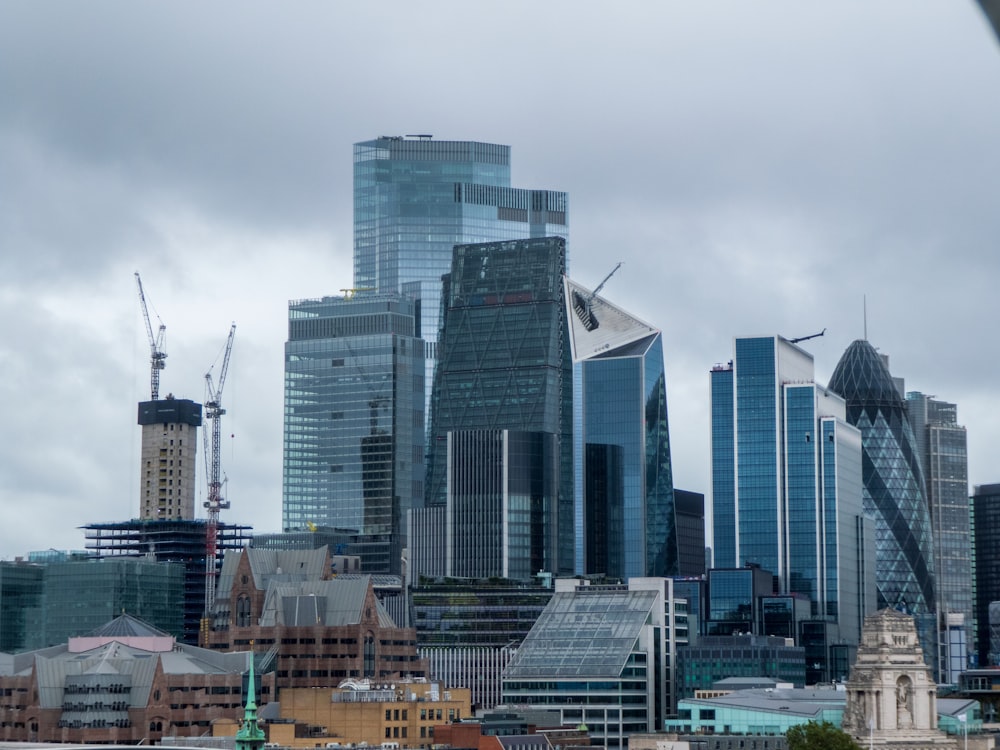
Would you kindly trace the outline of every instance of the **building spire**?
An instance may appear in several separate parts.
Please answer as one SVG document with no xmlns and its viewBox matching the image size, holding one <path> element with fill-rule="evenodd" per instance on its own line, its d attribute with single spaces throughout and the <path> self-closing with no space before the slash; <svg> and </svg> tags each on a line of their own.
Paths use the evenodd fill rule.
<svg viewBox="0 0 1000 750">
<path fill-rule="evenodd" d="M 866 342 L 868 340 L 867 331 L 867 312 L 866 295 L 863 295 L 863 338 Z"/>
<path fill-rule="evenodd" d="M 251 649 L 250 656 L 250 664 L 244 718 L 241 726 L 236 735 L 235 750 L 259 750 L 263 747 L 265 740 L 265 734 L 258 724 L 256 697 L 254 663 L 254 655 Z"/>
</svg>

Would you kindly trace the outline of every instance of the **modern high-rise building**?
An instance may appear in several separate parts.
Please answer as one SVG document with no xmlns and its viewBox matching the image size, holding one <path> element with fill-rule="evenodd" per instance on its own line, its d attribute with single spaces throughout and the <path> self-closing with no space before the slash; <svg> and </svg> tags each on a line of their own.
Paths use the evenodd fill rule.
<svg viewBox="0 0 1000 750">
<path fill-rule="evenodd" d="M 427 510 L 446 506 L 447 575 L 474 578 L 496 576 L 521 580 L 541 572 L 573 571 L 572 380 L 562 285 L 567 245 L 560 236 L 507 242 L 455 246 L 452 270 L 445 283 L 445 315 L 439 362 L 433 390 Z"/>
<path fill-rule="evenodd" d="M 361 556 L 365 572 L 399 574 L 406 535 L 405 518 L 410 507 L 421 504 L 424 491 L 424 347 L 415 334 L 417 307 L 415 301 L 396 294 L 368 294 L 294 301 L 289 304 L 289 337 L 285 349 L 285 400 L 282 528 L 286 531 L 320 527 L 340 530 L 354 540 L 353 551 Z"/>
<path fill-rule="evenodd" d="M 450 270 L 454 245 L 549 236 L 568 238 L 567 197 L 564 192 L 511 188 L 510 146 L 477 142 L 433 140 L 430 135 L 382 137 L 354 144 L 354 287 L 386 293 L 412 292 L 422 303 L 417 335 L 429 342 L 437 341 L 441 294 L 441 276 Z"/>
<path fill-rule="evenodd" d="M 711 373 L 713 551 L 715 568 L 740 568 L 750 563 L 775 574 L 778 594 L 802 596 L 811 602 L 813 620 L 822 624 L 832 664 L 833 643 L 857 644 L 864 616 L 874 609 L 873 524 L 862 508 L 861 432 L 847 423 L 845 401 L 815 381 L 812 355 L 780 336 L 736 338 L 732 363 L 715 366 Z"/>
<path fill-rule="evenodd" d="M 142 427 L 141 444 L 140 499 L 139 518 L 143 520 L 195 520 L 195 492 L 197 429 L 202 424 L 202 405 L 186 399 L 176 399 L 171 393 L 164 398 L 138 404 L 138 424 Z"/>
<path fill-rule="evenodd" d="M 901 609 L 920 615 L 935 612 L 937 599 L 931 523 L 918 444 L 908 417 L 905 401 L 884 360 L 867 340 L 859 339 L 850 345 L 838 363 L 829 382 L 829 390 L 845 398 L 847 405 L 847 421 L 858 428 L 862 434 L 864 501 L 865 511 L 876 518 L 876 565 L 879 606 Z"/>
<path fill-rule="evenodd" d="M 941 671 L 937 681 L 956 685 L 958 674 L 969 666 L 967 654 L 972 652 L 975 637 L 973 595 L 970 583 L 972 577 L 967 438 L 965 427 L 958 424 L 956 405 L 936 399 L 919 392 L 907 392 L 906 397 L 907 411 L 924 471 L 930 516 L 937 582 L 937 610 L 941 637 Z M 961 618 L 962 628 L 953 626 Z M 955 636 L 964 636 L 956 643 Z"/>
<path fill-rule="evenodd" d="M 454 245 L 550 236 L 568 237 L 568 199 L 565 192 L 511 188 L 511 150 L 509 146 L 471 141 L 440 141 L 427 134 L 378 138 L 354 144 L 354 286 L 359 290 L 404 294 L 418 301 L 416 335 L 426 342 L 426 398 L 429 403 L 442 311 L 442 276 L 450 271 Z"/>
<path fill-rule="evenodd" d="M 1000 484 L 976 485 L 972 498 L 973 545 L 975 558 L 975 591 L 976 647 L 979 667 L 992 667 L 1000 665 L 1000 616 L 1000 570 Z M 991 621 L 991 609 L 995 615 Z"/>
<path fill-rule="evenodd" d="M 661 577 L 680 574 L 668 426 L 662 332 L 632 316 L 589 289 L 567 278 L 565 282 L 566 315 L 573 359 L 575 506 L 575 572 L 582 575 L 601 574 L 620 579 L 648 576 Z"/>
</svg>

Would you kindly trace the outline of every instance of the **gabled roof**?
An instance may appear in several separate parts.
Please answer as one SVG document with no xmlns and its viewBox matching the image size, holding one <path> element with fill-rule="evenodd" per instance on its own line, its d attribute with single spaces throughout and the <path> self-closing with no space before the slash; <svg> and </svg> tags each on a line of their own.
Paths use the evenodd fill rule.
<svg viewBox="0 0 1000 750">
<path fill-rule="evenodd" d="M 238 550 L 228 550 L 225 554 L 216 589 L 217 601 L 227 600 L 231 594 L 235 575 L 240 562 L 244 554 L 248 558 L 255 587 L 260 590 L 266 590 L 272 581 L 281 581 L 290 582 L 322 579 L 328 572 L 328 547 L 323 546 L 313 549 L 274 550 L 248 547 Z"/>
<path fill-rule="evenodd" d="M 330 580 L 319 580 L 292 582 L 272 581 L 267 592 L 259 624 L 264 627 L 277 625 L 300 626 L 319 624 L 331 627 L 360 624 L 371 581 L 370 575 L 341 577 Z M 378 600 L 374 599 L 379 623 L 383 627 L 396 627 L 395 623 Z"/>
<path fill-rule="evenodd" d="M 540 616 L 504 672 L 504 679 L 542 677 L 549 675 L 556 677 L 619 677 L 632 654 L 657 598 L 657 592 L 650 590 L 616 590 L 612 591 L 579 591 L 575 593 L 556 593 Z"/>
</svg>

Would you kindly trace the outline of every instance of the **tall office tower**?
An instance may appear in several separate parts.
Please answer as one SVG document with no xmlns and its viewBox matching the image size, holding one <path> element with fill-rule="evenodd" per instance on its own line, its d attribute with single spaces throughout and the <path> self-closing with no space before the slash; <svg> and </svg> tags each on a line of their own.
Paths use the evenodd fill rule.
<svg viewBox="0 0 1000 750">
<path fill-rule="evenodd" d="M 867 340 L 856 340 L 848 347 L 831 376 L 829 388 L 847 401 L 847 419 L 862 433 L 864 496 L 865 510 L 876 518 L 876 566 L 878 585 L 879 607 L 903 608 L 920 616 L 937 610 L 931 524 L 917 442 L 908 418 L 905 402 L 884 360 Z"/>
<path fill-rule="evenodd" d="M 938 677 L 938 682 L 957 683 L 957 674 L 968 667 L 967 654 L 972 651 L 975 636 L 972 591 L 969 583 L 972 579 L 970 514 L 969 509 L 967 436 L 965 427 L 958 424 L 956 405 L 942 401 L 918 392 L 907 392 L 906 406 L 925 474 L 937 578 L 937 609 L 940 633 L 950 637 L 940 639 L 942 672 Z M 961 618 L 962 628 L 955 627 Z M 954 642 L 957 635 L 962 642 Z"/>
<path fill-rule="evenodd" d="M 428 506 L 446 506 L 447 576 L 526 578 L 542 571 L 557 573 L 573 567 L 572 379 L 561 278 L 565 272 L 566 242 L 560 237 L 455 246 L 451 272 L 445 284 L 445 319 L 433 395 Z"/>
<path fill-rule="evenodd" d="M 441 277 L 450 270 L 454 245 L 550 236 L 568 237 L 567 196 L 564 192 L 511 188 L 510 146 L 467 141 L 435 141 L 428 135 L 383 137 L 354 145 L 354 286 L 360 289 L 371 289 L 381 293 L 404 293 L 419 299 L 416 336 L 427 341 L 427 391 L 432 382 L 441 311 Z"/>
<path fill-rule="evenodd" d="M 576 532 L 575 572 L 582 575 L 602 573 L 615 578 L 679 575 L 678 548 L 668 427 L 662 337 L 661 331 L 633 317 L 590 290 L 566 278 L 565 283 L 566 316 L 573 362 L 575 526 Z"/>
<path fill-rule="evenodd" d="M 780 336 L 736 338 L 734 360 L 727 366 L 716 365 L 711 372 L 713 548 L 715 568 L 737 568 L 752 563 L 777 575 L 777 594 L 803 596 L 811 602 L 812 615 L 831 645 L 828 662 L 834 663 L 833 642 L 857 644 L 864 615 L 874 610 L 874 571 L 871 561 L 873 525 L 862 509 L 861 432 L 847 423 L 845 401 L 814 381 L 813 356 Z"/>
<path fill-rule="evenodd" d="M 197 431 L 202 422 L 202 405 L 186 399 L 177 399 L 170 393 L 165 398 L 138 403 L 138 423 L 141 427 L 140 520 L 194 520 Z"/>
<path fill-rule="evenodd" d="M 995 622 L 991 621 L 991 609 L 996 616 L 1000 604 L 1000 484 L 975 485 L 972 500 L 973 547 L 975 558 L 975 601 L 976 649 L 979 667 L 1000 666 L 1000 618 Z"/>
<path fill-rule="evenodd" d="M 285 531 L 326 526 L 349 535 L 351 553 L 360 555 L 364 572 L 400 574 L 407 509 L 422 502 L 424 474 L 424 358 L 422 342 L 415 336 L 416 303 L 400 295 L 370 295 L 293 301 L 289 305 L 289 337 L 285 349 L 285 398 L 282 526 Z"/>
</svg>

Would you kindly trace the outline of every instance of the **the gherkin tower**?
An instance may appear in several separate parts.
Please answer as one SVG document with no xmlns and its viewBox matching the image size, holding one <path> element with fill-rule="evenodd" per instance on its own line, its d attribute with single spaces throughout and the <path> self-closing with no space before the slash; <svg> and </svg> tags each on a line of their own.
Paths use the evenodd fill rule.
<svg viewBox="0 0 1000 750">
<path fill-rule="evenodd" d="M 876 518 L 876 567 L 879 607 L 901 608 L 920 614 L 934 611 L 936 598 L 930 521 L 922 469 L 904 399 L 897 389 L 887 366 L 868 340 L 856 340 L 847 349 L 837 365 L 829 382 L 829 388 L 847 401 L 847 420 L 862 432 L 862 465 L 865 511 Z"/>
</svg>

